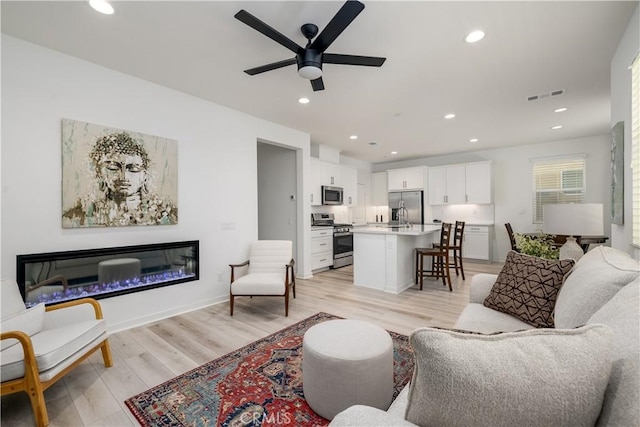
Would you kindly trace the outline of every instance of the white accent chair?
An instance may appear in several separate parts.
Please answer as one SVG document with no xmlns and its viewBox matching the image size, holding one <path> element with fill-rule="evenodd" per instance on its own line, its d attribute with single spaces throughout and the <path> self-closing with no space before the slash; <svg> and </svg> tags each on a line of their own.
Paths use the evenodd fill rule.
<svg viewBox="0 0 640 427">
<path fill-rule="evenodd" d="M 1 317 L 0 322 L 1 335 L 0 372 L 1 382 L 1 396 L 23 391 L 29 395 L 37 426 L 47 426 L 49 421 L 43 392 L 100 348 L 106 368 L 113 365 L 107 337 L 106 325 L 99 303 L 94 299 L 86 298 L 46 307 L 41 303 L 27 309 L 24 303 L 17 284 L 14 280 L 4 279 L 0 282 Z"/>
<path fill-rule="evenodd" d="M 295 278 L 294 267 L 295 263 L 292 257 L 292 242 L 281 240 L 260 240 L 252 243 L 248 260 L 240 264 L 230 264 L 231 269 L 230 292 L 230 315 L 233 316 L 234 304 L 234 296 L 274 296 L 285 297 L 285 315 L 288 316 L 289 296 L 289 288 L 292 287 L 294 299 L 295 297 Z M 240 276 L 235 270 L 246 266 L 246 273 Z"/>
</svg>

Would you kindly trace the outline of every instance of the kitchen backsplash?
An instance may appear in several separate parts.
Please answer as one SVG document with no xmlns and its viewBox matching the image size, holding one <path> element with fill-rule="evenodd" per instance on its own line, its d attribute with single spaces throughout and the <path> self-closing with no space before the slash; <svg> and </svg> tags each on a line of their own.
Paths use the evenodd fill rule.
<svg viewBox="0 0 640 427">
<path fill-rule="evenodd" d="M 475 221 L 490 222 L 494 222 L 494 205 L 472 205 L 466 204 L 464 205 L 455 205 L 427 206 L 425 212 L 425 222 L 430 222 L 434 219 L 438 219 L 447 222 L 454 222 L 458 220 L 470 222 Z M 336 223 L 350 223 L 354 222 L 353 213 L 353 208 L 349 208 L 345 206 L 311 206 L 311 213 L 334 213 Z M 375 222 L 377 214 L 379 222 L 388 222 L 388 206 L 368 206 L 366 213 L 366 222 Z"/>
<path fill-rule="evenodd" d="M 474 205 L 466 204 L 464 205 L 453 205 L 431 206 L 432 219 L 438 219 L 447 222 L 454 222 L 457 220 L 470 222 L 474 221 L 483 221 L 494 222 L 494 204 L 482 205 Z M 425 218 L 426 221 L 429 218 Z"/>
<path fill-rule="evenodd" d="M 311 206 L 311 213 L 334 213 L 334 219 L 336 223 L 353 223 L 351 209 L 346 206 Z"/>
</svg>

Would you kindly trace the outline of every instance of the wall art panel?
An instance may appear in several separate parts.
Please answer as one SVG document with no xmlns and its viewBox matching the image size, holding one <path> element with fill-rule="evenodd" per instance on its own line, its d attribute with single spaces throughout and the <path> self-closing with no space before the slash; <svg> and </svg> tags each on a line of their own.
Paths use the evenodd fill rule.
<svg viewBox="0 0 640 427">
<path fill-rule="evenodd" d="M 178 223 L 178 203 L 177 184 L 178 172 L 177 141 L 171 139 L 71 120 L 62 119 L 62 228 L 131 226 L 138 225 L 169 225 Z"/>
</svg>

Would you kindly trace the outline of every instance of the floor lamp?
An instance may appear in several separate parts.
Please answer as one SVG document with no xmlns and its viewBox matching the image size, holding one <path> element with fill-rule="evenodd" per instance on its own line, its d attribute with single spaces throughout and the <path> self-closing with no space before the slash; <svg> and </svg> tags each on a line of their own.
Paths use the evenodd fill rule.
<svg viewBox="0 0 640 427">
<path fill-rule="evenodd" d="M 545 233 L 557 235 L 568 235 L 566 242 L 560 249 L 560 259 L 573 259 L 577 261 L 584 255 L 582 248 L 577 244 L 576 239 L 572 236 L 595 236 L 603 234 L 603 204 L 582 203 L 578 204 L 569 203 L 567 204 L 545 204 L 543 207 L 543 216 L 544 224 L 543 229 Z"/>
</svg>

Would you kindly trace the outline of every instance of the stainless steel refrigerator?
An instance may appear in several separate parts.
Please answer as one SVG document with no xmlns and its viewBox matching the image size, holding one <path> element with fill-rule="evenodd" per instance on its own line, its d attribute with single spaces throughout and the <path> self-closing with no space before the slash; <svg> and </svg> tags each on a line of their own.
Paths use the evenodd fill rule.
<svg viewBox="0 0 640 427">
<path fill-rule="evenodd" d="M 411 224 L 420 224 L 424 223 L 424 208 L 423 191 L 406 191 L 402 192 L 389 192 L 389 221 L 390 225 L 399 225 L 399 212 L 403 204 L 405 209 L 406 208 L 408 216 L 408 222 Z"/>
</svg>

